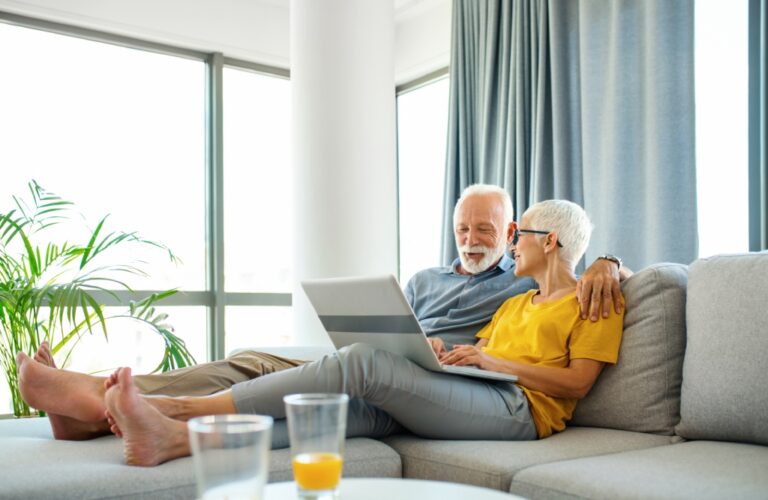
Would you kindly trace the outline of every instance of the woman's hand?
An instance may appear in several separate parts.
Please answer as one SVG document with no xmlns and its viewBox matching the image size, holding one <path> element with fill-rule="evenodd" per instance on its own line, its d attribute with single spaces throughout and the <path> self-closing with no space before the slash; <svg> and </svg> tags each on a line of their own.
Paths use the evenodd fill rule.
<svg viewBox="0 0 768 500">
<path fill-rule="evenodd" d="M 458 345 L 453 347 L 454 348 L 439 360 L 445 364 L 461 366 L 474 366 L 488 370 L 494 370 L 499 360 L 487 354 L 477 345 Z"/>
<path fill-rule="evenodd" d="M 430 337 L 427 339 L 432 349 L 435 353 L 439 360 L 446 352 L 445 344 L 442 339 L 438 337 Z"/>
</svg>

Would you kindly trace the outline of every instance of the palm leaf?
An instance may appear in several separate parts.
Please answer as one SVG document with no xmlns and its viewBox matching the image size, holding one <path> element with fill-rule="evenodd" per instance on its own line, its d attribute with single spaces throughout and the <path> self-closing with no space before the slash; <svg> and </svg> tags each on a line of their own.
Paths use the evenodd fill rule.
<svg viewBox="0 0 768 500">
<path fill-rule="evenodd" d="M 103 292 L 117 300 L 119 290 L 132 291 L 130 285 L 120 277 L 125 274 L 147 276 L 140 262 L 133 262 L 95 265 L 97 257 L 104 255 L 99 261 L 103 263 L 113 248 L 127 244 L 142 245 L 164 250 L 172 262 L 180 261 L 164 244 L 145 239 L 134 232 L 107 231 L 107 216 L 101 218 L 84 245 L 63 241 L 36 245 L 36 238 L 49 227 L 72 220 L 73 204 L 46 190 L 33 180 L 28 184 L 29 200 L 13 196 L 14 209 L 0 214 L 0 363 L 10 386 L 16 415 L 30 411 L 19 395 L 15 363 L 16 352 L 23 351 L 31 355 L 44 339 L 49 342 L 53 353 L 64 357 L 64 367 L 86 334 L 100 327 L 107 339 L 107 327 L 114 316 L 105 317 L 105 305 L 94 296 Z M 128 304 L 128 313 L 121 315 L 143 323 L 160 335 L 164 343 L 163 355 L 158 368 L 165 370 L 188 366 L 195 363 L 184 342 L 173 333 L 173 328 L 167 324 L 168 315 L 155 309 L 158 302 L 174 294 L 177 290 L 167 290 Z"/>
</svg>

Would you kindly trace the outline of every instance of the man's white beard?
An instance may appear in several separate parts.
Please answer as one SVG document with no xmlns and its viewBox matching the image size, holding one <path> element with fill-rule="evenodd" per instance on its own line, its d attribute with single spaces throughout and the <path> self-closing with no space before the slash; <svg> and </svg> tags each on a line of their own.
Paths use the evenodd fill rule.
<svg viewBox="0 0 768 500">
<path fill-rule="evenodd" d="M 473 246 L 466 246 L 458 247 L 458 250 L 462 268 L 466 271 L 472 274 L 477 274 L 487 270 L 492 265 L 498 261 L 506 251 L 506 241 L 502 238 L 496 248 L 477 245 Z M 464 253 L 484 253 L 483 258 L 477 262 L 466 257 Z"/>
</svg>

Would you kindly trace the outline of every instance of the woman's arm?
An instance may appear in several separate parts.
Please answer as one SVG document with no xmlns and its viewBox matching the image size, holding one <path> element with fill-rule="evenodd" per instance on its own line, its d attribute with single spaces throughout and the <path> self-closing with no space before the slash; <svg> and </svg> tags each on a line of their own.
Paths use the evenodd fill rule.
<svg viewBox="0 0 768 500">
<path fill-rule="evenodd" d="M 475 346 L 457 346 L 440 360 L 444 363 L 458 365 L 474 365 L 487 370 L 513 374 L 518 376 L 518 383 L 530 389 L 542 392 L 553 397 L 581 399 L 586 396 L 602 370 L 604 363 L 589 359 L 571 359 L 568 367 L 562 368 L 535 366 L 496 358 L 482 351 L 476 344 Z"/>
</svg>

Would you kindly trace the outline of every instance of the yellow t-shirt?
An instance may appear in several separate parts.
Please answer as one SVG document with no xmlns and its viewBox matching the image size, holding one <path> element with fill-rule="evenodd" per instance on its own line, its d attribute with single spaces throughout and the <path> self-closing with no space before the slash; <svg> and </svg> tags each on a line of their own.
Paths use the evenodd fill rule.
<svg viewBox="0 0 768 500">
<path fill-rule="evenodd" d="M 617 361 L 623 326 L 623 314 L 616 314 L 612 308 L 608 318 L 602 318 L 596 322 L 581 319 L 575 291 L 558 300 L 536 304 L 531 303 L 536 289 L 511 298 L 504 302 L 490 322 L 475 336 L 490 339 L 483 351 L 497 358 L 533 365 L 563 368 L 569 366 L 571 359 L 585 358 L 611 364 Z M 546 437 L 565 428 L 565 422 L 570 419 L 578 400 L 569 398 L 557 398 L 520 386 L 529 400 L 530 410 L 540 438 Z"/>
</svg>

